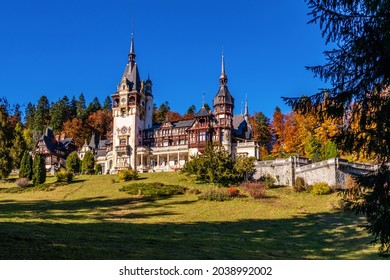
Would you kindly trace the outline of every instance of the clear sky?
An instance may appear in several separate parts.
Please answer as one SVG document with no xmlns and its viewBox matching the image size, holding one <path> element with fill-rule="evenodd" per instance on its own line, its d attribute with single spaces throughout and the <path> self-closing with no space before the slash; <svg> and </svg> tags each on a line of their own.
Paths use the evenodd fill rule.
<svg viewBox="0 0 390 280">
<path fill-rule="evenodd" d="M 193 0 L 189 1 L 171 0 L 70 0 L 64 1 L 42 0 L 2 0 L 0 7 L 0 96 L 5 96 L 11 104 L 15 103 L 26 104 L 30 101 L 36 102 L 41 95 L 47 95 L 50 101 L 56 101 L 65 95 L 78 97 L 82 91 L 89 103 L 96 95 L 102 103 L 105 97 L 114 93 L 127 63 L 132 27 L 132 17 L 134 17 L 136 59 L 142 79 L 146 79 L 149 72 L 153 85 L 153 91 L 156 105 L 168 100 L 172 110 L 184 113 L 192 103 L 200 110 L 203 92 L 206 102 L 212 105 L 212 100 L 218 89 L 221 69 L 221 54 L 223 45 L 229 90 L 235 99 L 235 115 L 241 112 L 241 105 L 247 94 L 250 114 L 261 111 L 270 117 L 277 105 L 286 113 L 290 110 L 282 101 L 281 96 L 296 96 L 312 94 L 325 85 L 319 79 L 313 78 L 313 74 L 305 69 L 306 65 L 324 64 L 323 51 L 325 47 L 318 25 L 307 25 L 309 19 L 307 6 L 304 0 Z"/>
</svg>

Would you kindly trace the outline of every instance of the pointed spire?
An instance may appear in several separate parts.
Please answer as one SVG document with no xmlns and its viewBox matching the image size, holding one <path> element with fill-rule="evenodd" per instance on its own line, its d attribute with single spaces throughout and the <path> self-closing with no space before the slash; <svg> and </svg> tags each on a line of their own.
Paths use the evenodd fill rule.
<svg viewBox="0 0 390 280">
<path fill-rule="evenodd" d="M 245 119 L 249 119 L 249 115 L 248 104 L 247 94 L 245 100 L 245 111 L 244 115 Z"/>
<path fill-rule="evenodd" d="M 131 39 L 130 52 L 128 56 L 129 58 L 129 62 L 135 62 L 135 55 L 136 57 L 134 50 L 134 19 L 132 19 L 132 30 Z"/>
<path fill-rule="evenodd" d="M 227 83 L 227 77 L 225 73 L 225 68 L 224 57 L 224 53 L 222 49 L 222 65 L 221 69 L 220 84 L 222 85 L 226 85 Z"/>
</svg>

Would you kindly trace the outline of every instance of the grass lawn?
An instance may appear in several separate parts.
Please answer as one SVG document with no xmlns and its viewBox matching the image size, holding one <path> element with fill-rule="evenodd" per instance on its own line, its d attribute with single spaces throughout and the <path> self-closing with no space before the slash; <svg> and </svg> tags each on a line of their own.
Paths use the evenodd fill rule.
<svg viewBox="0 0 390 280">
<path fill-rule="evenodd" d="M 8 189 L 16 186 L 12 183 L 0 183 L 0 259 L 261 259 L 379 259 L 377 248 L 368 244 L 370 238 L 360 226 L 365 220 L 349 213 L 340 213 L 336 208 L 339 198 L 336 194 L 324 196 L 316 196 L 306 193 L 295 193 L 289 188 L 267 189 L 268 198 L 256 201 L 248 198 L 243 198 L 220 202 L 198 200 L 197 196 L 193 194 L 180 195 L 158 200 L 147 200 L 118 191 L 125 183 L 119 183 L 116 175 L 102 175 L 100 176 L 78 176 L 74 183 L 18 193 L 9 193 Z M 191 188 L 204 190 L 210 186 L 190 182 L 179 173 L 140 174 L 140 182 L 161 182 L 167 184 L 177 184 Z M 54 182 L 54 178 L 49 178 L 47 182 Z"/>
</svg>

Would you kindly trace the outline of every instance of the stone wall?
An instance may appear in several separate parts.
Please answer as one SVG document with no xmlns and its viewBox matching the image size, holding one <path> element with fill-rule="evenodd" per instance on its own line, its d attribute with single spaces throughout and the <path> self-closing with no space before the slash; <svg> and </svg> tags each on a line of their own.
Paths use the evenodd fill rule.
<svg viewBox="0 0 390 280">
<path fill-rule="evenodd" d="M 310 163 L 309 159 L 295 157 L 291 157 L 286 159 L 279 159 L 268 161 L 260 161 L 255 164 L 256 171 L 254 175 L 254 179 L 258 179 L 263 176 L 269 176 L 273 177 L 278 185 L 282 185 L 293 186 L 296 178 L 300 177 L 304 179 L 307 184 L 313 184 L 319 182 L 325 182 L 329 185 L 335 188 L 341 188 L 345 187 L 346 178 L 351 174 L 359 175 L 368 173 L 376 170 L 377 166 L 366 164 L 351 163 L 345 160 L 335 158 L 315 163 Z"/>
</svg>

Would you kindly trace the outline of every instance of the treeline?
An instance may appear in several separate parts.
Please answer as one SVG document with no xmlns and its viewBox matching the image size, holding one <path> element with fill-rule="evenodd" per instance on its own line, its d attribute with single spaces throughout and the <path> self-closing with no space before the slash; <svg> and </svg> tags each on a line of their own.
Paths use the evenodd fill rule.
<svg viewBox="0 0 390 280">
<path fill-rule="evenodd" d="M 106 138 L 112 130 L 112 122 L 111 99 L 107 96 L 102 105 L 96 96 L 88 105 L 82 92 L 77 99 L 73 96 L 70 100 L 66 95 L 51 104 L 46 96 L 41 96 L 36 103 L 28 102 L 23 115 L 20 104 L 16 104 L 11 107 L 5 97 L 0 99 L 0 178 L 7 178 L 13 169 L 19 169 L 24 152 L 34 150 L 38 139 L 42 136 L 48 126 L 52 127 L 55 134 L 61 135 L 64 134 L 69 138 L 73 138 L 77 146 L 81 148 L 85 141 L 89 139 L 92 133 L 99 134 L 102 138 Z"/>
<path fill-rule="evenodd" d="M 342 123 L 342 119 L 328 118 L 324 118 L 320 119 L 312 113 L 301 114 L 303 113 L 293 111 L 287 114 L 282 113 L 279 107 L 275 107 L 272 119 L 270 119 L 260 112 L 250 117 L 250 122 L 254 132 L 254 140 L 258 141 L 261 149 L 262 160 L 278 158 L 282 158 L 299 155 L 310 159 L 315 162 L 335 157 L 341 156 L 351 161 L 359 160 L 360 161 L 369 161 L 369 157 L 365 155 L 363 150 L 360 152 L 349 153 L 338 148 L 334 140 L 338 135 L 341 129 Z"/>
</svg>

